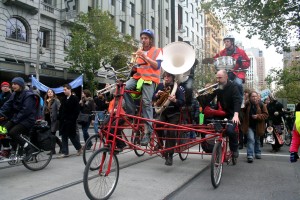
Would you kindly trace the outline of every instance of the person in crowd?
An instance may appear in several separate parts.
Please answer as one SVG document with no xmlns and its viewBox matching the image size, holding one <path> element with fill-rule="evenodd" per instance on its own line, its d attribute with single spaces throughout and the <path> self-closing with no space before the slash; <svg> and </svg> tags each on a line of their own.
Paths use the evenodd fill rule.
<svg viewBox="0 0 300 200">
<path fill-rule="evenodd" d="M 7 100 L 8 100 L 12 93 L 11 94 L 10 84 L 7 82 L 2 82 L 1 85 L 0 100 L 0 109 L 4 104 Z"/>
<path fill-rule="evenodd" d="M 267 106 L 268 111 L 269 115 L 268 121 L 268 125 L 272 124 L 272 125 L 278 132 L 280 134 L 282 133 L 281 128 L 282 119 L 283 115 L 283 105 L 275 99 L 274 95 L 273 94 L 269 94 L 270 103 Z M 283 144 L 280 144 L 273 130 L 274 140 L 275 138 L 275 142 L 274 146 L 272 143 L 272 152 L 278 152 L 280 149 L 282 145 Z"/>
<path fill-rule="evenodd" d="M 242 110 L 244 117 L 243 116 L 242 127 L 242 131 L 247 137 L 247 159 L 248 163 L 252 163 L 253 162 L 254 154 L 256 159 L 261 159 L 260 140 L 260 136 L 264 135 L 265 129 L 265 121 L 268 117 L 268 112 L 265 104 L 263 104 L 260 100 L 258 96 L 258 92 L 253 91 L 249 93 L 249 100 L 245 102 L 245 106 Z"/>
<path fill-rule="evenodd" d="M 86 142 L 89 137 L 89 135 L 88 130 L 92 120 L 92 114 L 95 110 L 95 103 L 92 97 L 91 93 L 88 89 L 84 89 L 82 92 L 82 97 L 79 103 L 80 105 L 80 112 L 84 114 L 88 114 L 91 116 L 87 122 L 81 122 L 82 129 L 83 135 L 85 142 Z M 87 144 L 89 145 L 85 147 L 88 149 L 90 149 L 90 146 L 93 144 Z"/>
<path fill-rule="evenodd" d="M 62 99 L 62 102 L 59 111 L 59 116 L 60 132 L 62 136 L 62 154 L 58 157 L 60 158 L 64 158 L 69 156 L 68 138 L 69 139 L 70 139 L 73 145 L 77 151 L 77 156 L 81 155 L 82 151 L 82 147 L 80 143 L 79 137 L 77 135 L 76 131 L 77 123 L 77 119 L 80 111 L 79 102 L 78 98 L 74 95 L 72 95 L 71 87 L 68 83 L 63 86 L 64 95 L 66 96 Z"/>
<path fill-rule="evenodd" d="M 290 149 L 289 148 L 290 154 L 290 162 L 297 162 L 297 161 L 299 158 L 298 152 L 300 144 L 300 103 L 297 103 L 295 111 L 296 111 L 295 115 L 296 117 L 292 133 L 292 139 Z"/>
<path fill-rule="evenodd" d="M 104 95 L 100 92 L 99 91 L 97 95 L 94 99 L 96 112 L 94 123 L 94 128 L 95 134 L 98 134 L 98 127 L 99 123 L 98 120 L 103 120 L 104 118 L 105 111 L 107 111 L 109 103 Z"/>
<path fill-rule="evenodd" d="M 243 132 L 244 131 L 240 130 L 239 137 L 239 149 L 243 149 L 243 147 L 247 145 L 247 138 Z M 246 88 L 244 91 L 244 102 L 249 101 L 249 97 L 250 89 Z M 241 114 L 241 124 L 243 120 L 244 117 L 242 112 Z"/>
<path fill-rule="evenodd" d="M 179 123 L 180 115 L 180 108 L 185 105 L 185 100 L 183 88 L 178 86 L 179 87 L 175 86 L 174 81 L 175 83 L 175 75 L 171 74 L 167 72 L 163 72 L 163 83 L 158 84 L 158 85 L 155 92 L 153 96 L 153 100 L 154 102 L 161 98 L 162 94 L 168 90 L 171 91 L 175 90 L 176 89 L 176 93 L 171 92 L 169 96 L 167 97 L 170 102 L 168 106 L 163 110 L 161 112 L 158 117 L 158 120 L 163 122 L 167 122 L 173 124 L 177 124 Z M 176 136 L 177 131 L 175 130 L 167 130 L 166 133 L 166 141 L 165 148 L 170 148 L 175 146 L 176 142 L 175 138 L 177 138 L 177 134 Z M 173 159 L 174 149 L 170 150 L 165 153 L 165 165 L 171 166 L 173 163 Z M 160 138 L 157 146 L 156 148 L 158 149 L 163 147 L 159 146 L 163 143 L 161 139 L 164 135 L 164 131 L 162 130 L 158 130 L 157 133 L 159 138 Z M 161 127 L 161 125 L 157 123 L 157 127 Z"/>
<path fill-rule="evenodd" d="M 58 118 L 60 105 L 61 105 L 60 101 L 57 97 L 55 93 L 52 89 L 48 89 L 48 90 L 44 98 L 44 103 L 43 112 L 45 121 L 49 122 L 48 123 L 48 127 L 49 125 L 51 130 L 52 135 L 54 135 L 56 139 L 56 144 L 58 144 L 59 148 L 59 153 L 61 153 L 62 146 L 62 142 L 61 141 L 56 135 L 56 131 L 58 130 L 59 126 L 59 122 Z M 52 149 L 52 154 L 56 154 L 55 145 L 53 151 Z"/>
<path fill-rule="evenodd" d="M 234 67 L 232 71 L 228 72 L 229 79 L 235 82 L 238 86 L 240 96 L 243 97 L 243 83 L 245 82 L 245 78 L 246 74 L 245 71 L 233 71 L 241 69 L 244 70 L 250 67 L 250 60 L 244 50 L 240 48 L 235 45 L 235 39 L 232 35 L 228 35 L 223 38 L 223 41 L 225 45 L 225 49 L 221 50 L 219 53 L 214 56 L 215 59 L 221 56 L 231 56 L 236 61 L 236 65 Z"/>
<path fill-rule="evenodd" d="M 219 70 L 216 75 L 217 81 L 219 85 L 218 89 L 213 91 L 205 95 L 199 95 L 197 98 L 200 104 L 204 101 L 207 102 L 211 102 L 216 96 L 218 103 L 226 114 L 224 117 L 232 121 L 232 123 L 228 123 L 226 127 L 226 133 L 229 138 L 229 145 L 230 149 L 233 153 L 236 158 L 239 156 L 238 145 L 238 139 L 237 134 L 235 131 L 236 126 L 240 124 L 239 115 L 239 111 L 240 113 L 242 99 L 239 93 L 238 86 L 234 83 L 228 80 L 228 75 L 226 70 Z"/>
<path fill-rule="evenodd" d="M 16 147 L 16 143 L 23 147 L 25 151 L 26 155 L 24 160 L 29 160 L 34 152 L 34 148 L 19 135 L 28 135 L 31 127 L 33 127 L 35 123 L 36 114 L 36 99 L 34 94 L 30 91 L 25 89 L 25 82 L 23 78 L 19 77 L 15 77 L 12 81 L 12 87 L 13 91 L 14 91 L 10 97 L 4 104 L 0 109 L 0 116 L 4 116 L 7 118 L 7 122 L 3 125 L 7 131 L 7 135 L 12 138 L 12 144 L 14 150 Z M 9 141 L 4 139 L 2 142 L 3 146 L 3 149 L 0 154 L 0 157 L 8 158 L 10 154 L 10 146 Z"/>
<path fill-rule="evenodd" d="M 140 39 L 142 43 L 142 48 L 136 52 L 137 59 L 136 60 L 138 67 L 133 67 L 133 75 L 126 83 L 125 90 L 136 90 L 141 91 L 142 95 L 141 97 L 142 103 L 142 117 L 149 119 L 153 119 L 152 96 L 155 90 L 156 85 L 160 82 L 160 70 L 162 59 L 162 54 L 161 49 L 154 47 L 154 33 L 148 29 L 144 29 L 140 34 Z M 124 96 L 126 107 L 126 113 L 131 115 L 135 115 L 136 108 L 135 103 L 130 93 L 125 93 Z M 145 132 L 144 136 L 141 141 L 141 145 L 146 146 L 150 140 L 150 136 L 153 131 L 152 122 L 148 121 L 145 121 Z"/>
</svg>

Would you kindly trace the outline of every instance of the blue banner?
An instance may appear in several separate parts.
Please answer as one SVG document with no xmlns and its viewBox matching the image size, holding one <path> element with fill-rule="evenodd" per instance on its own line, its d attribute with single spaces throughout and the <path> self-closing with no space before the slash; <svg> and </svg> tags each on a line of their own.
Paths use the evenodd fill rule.
<svg viewBox="0 0 300 200">
<path fill-rule="evenodd" d="M 63 92 L 63 88 L 62 86 L 57 88 L 51 88 L 45 85 L 40 82 L 32 75 L 31 77 L 32 81 L 32 86 L 34 86 L 39 90 L 45 92 L 49 91 L 48 90 L 48 89 L 52 89 L 53 90 L 55 94 L 61 93 Z M 83 75 L 80 76 L 68 84 L 72 87 L 72 89 L 75 88 L 82 86 L 83 86 Z"/>
</svg>

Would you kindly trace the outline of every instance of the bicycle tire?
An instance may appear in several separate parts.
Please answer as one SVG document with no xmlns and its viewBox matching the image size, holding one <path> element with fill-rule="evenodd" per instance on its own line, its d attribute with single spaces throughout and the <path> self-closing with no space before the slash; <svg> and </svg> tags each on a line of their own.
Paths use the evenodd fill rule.
<svg viewBox="0 0 300 200">
<path fill-rule="evenodd" d="M 141 147 L 142 148 L 147 148 L 147 146 L 145 147 L 146 146 L 141 146 L 140 142 L 141 140 L 141 135 L 143 134 L 138 133 L 136 135 L 135 133 L 134 141 L 134 145 L 137 146 Z M 139 157 L 143 156 L 145 153 L 146 152 L 135 148 L 134 149 L 135 154 Z"/>
<path fill-rule="evenodd" d="M 84 188 L 85 192 L 89 199 L 96 200 L 104 200 L 109 198 L 113 193 L 117 185 L 119 176 L 119 165 L 117 156 L 114 153 L 113 156 L 111 166 L 111 170 L 109 174 L 105 175 L 107 168 L 109 164 L 110 156 L 110 150 L 107 148 L 101 148 L 96 151 L 90 158 L 87 163 L 84 172 L 83 180 Z M 100 165 L 101 161 L 103 169 L 101 173 L 99 173 Z"/>
<path fill-rule="evenodd" d="M 223 167 L 222 156 L 222 146 L 220 141 L 217 141 L 214 146 L 211 158 L 211 181 L 214 188 L 217 188 L 220 184 L 222 176 Z"/>
<path fill-rule="evenodd" d="M 27 161 L 23 160 L 22 159 L 22 164 L 28 169 L 34 171 L 36 171 L 44 169 L 50 162 L 52 158 L 52 151 L 47 151 L 41 150 L 38 152 L 33 153 L 32 158 Z"/>
<path fill-rule="evenodd" d="M 91 136 L 87 139 L 85 147 L 83 150 L 83 161 L 86 166 L 86 164 L 87 162 L 93 153 L 97 150 L 103 147 L 105 142 L 103 138 L 101 139 L 99 134 L 96 134 Z M 86 148 L 87 144 L 91 143 L 89 142 L 92 142 L 92 145 L 90 149 L 88 149 Z"/>
<path fill-rule="evenodd" d="M 179 159 L 180 157 L 181 161 L 185 161 L 187 159 L 189 151 L 189 147 L 187 147 L 184 146 L 179 148 L 180 150 L 181 151 L 177 154 L 179 154 Z M 189 142 L 189 138 L 188 140 L 187 137 L 189 134 L 187 134 L 188 132 L 181 134 L 181 138 L 182 138 L 184 139 L 180 139 L 178 142 L 179 146 L 180 144 L 184 144 L 188 142 Z"/>
<path fill-rule="evenodd" d="M 292 138 L 292 136 L 291 131 L 290 133 L 287 129 L 285 132 L 284 130 L 284 143 L 286 146 L 290 146 L 291 144 Z"/>
</svg>

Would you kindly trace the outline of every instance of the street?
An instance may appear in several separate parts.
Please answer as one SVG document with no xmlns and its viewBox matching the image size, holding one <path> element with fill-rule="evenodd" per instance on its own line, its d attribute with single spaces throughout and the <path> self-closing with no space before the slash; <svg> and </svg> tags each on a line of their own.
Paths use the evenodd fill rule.
<svg viewBox="0 0 300 200">
<path fill-rule="evenodd" d="M 263 155 L 261 160 L 254 160 L 254 163 L 248 164 L 245 158 L 245 148 L 241 151 L 237 166 L 228 165 L 224 165 L 222 179 L 219 188 L 214 189 L 210 180 L 210 156 L 192 155 L 191 153 L 186 161 L 181 161 L 178 156 L 175 157 L 173 167 L 165 166 L 162 157 L 145 155 L 141 157 L 137 157 L 133 151 L 125 151 L 118 155 L 120 166 L 120 174 L 119 181 L 115 190 L 110 199 L 142 199 L 146 200 L 167 199 L 173 200 L 182 199 L 270 199 L 282 199 L 289 200 L 300 199 L 299 186 L 300 180 L 299 163 L 292 164 L 289 162 L 288 147 L 284 146 L 282 151 L 276 154 L 269 153 L 271 148 L 268 144 L 263 149 Z M 62 159 L 56 159 L 57 154 L 50 163 L 44 170 L 33 172 L 27 169 L 23 165 L 15 166 L 10 166 L 7 164 L 0 164 L 0 189 L 1 199 L 10 199 L 14 200 L 23 199 L 66 199 L 75 200 L 87 199 L 83 187 L 82 179 L 83 175 L 84 167 L 82 156 L 75 156 L 76 152 L 73 146 L 69 146 L 72 156 Z M 193 147 L 190 151 L 197 151 L 199 147 Z"/>
</svg>

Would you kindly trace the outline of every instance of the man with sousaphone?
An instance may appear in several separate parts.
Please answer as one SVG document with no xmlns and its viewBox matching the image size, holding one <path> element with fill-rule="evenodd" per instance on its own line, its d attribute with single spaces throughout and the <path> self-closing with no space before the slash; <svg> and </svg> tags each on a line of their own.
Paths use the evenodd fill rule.
<svg viewBox="0 0 300 200">
<path fill-rule="evenodd" d="M 183 88 L 178 85 L 175 79 L 175 75 L 172 74 L 165 71 L 163 74 L 163 83 L 159 83 L 153 96 L 154 105 L 155 107 L 155 111 L 158 116 L 157 118 L 159 121 L 166 122 L 173 124 L 178 124 L 180 117 L 180 108 L 185 104 L 184 92 Z M 167 130 L 165 147 L 168 148 L 176 146 L 176 139 L 175 141 L 177 130 Z M 165 165 L 171 166 L 173 164 L 173 160 L 174 148 L 165 153 L 165 158 L 166 160 Z M 158 130 L 157 132 L 159 139 L 158 143 L 156 147 L 157 149 L 162 148 L 163 144 L 162 138 L 164 134 L 164 130 Z M 163 125 L 157 124 L 157 127 L 161 127 Z"/>
</svg>

